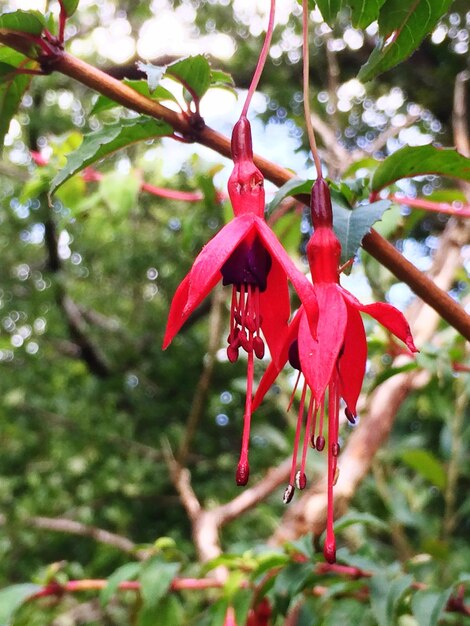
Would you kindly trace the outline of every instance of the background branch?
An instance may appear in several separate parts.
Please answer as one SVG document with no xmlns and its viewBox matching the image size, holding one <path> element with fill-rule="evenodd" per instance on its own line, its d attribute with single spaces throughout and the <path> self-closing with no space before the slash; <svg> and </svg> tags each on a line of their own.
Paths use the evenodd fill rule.
<svg viewBox="0 0 470 626">
<path fill-rule="evenodd" d="M 54 69 L 109 97 L 123 105 L 138 112 L 162 119 L 170 124 L 175 130 L 184 136 L 189 137 L 227 157 L 231 157 L 230 142 L 228 138 L 206 126 L 201 130 L 192 129 L 187 119 L 181 114 L 171 110 L 154 101 L 147 98 L 114 78 L 65 52 L 55 61 Z M 437 310 L 444 319 L 470 340 L 470 317 L 444 292 L 436 288 L 432 282 L 401 255 L 397 250 L 373 229 L 364 239 L 362 243 L 363 247 L 401 280 L 408 284 L 413 291 Z M 280 187 L 294 176 L 291 172 L 255 154 L 255 162 L 266 178 Z M 24 52 L 23 47 L 16 37 L 6 37 L 2 34 L 0 39 L 7 45 Z"/>
</svg>

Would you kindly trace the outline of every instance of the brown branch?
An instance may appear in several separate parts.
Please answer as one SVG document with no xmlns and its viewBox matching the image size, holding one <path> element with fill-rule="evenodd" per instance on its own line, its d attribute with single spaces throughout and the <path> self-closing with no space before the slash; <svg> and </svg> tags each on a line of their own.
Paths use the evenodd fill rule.
<svg viewBox="0 0 470 626">
<path fill-rule="evenodd" d="M 454 102 L 452 118 L 454 138 L 454 141 L 457 148 L 463 155 L 470 157 L 470 144 L 466 104 L 466 98 L 465 94 L 466 82 L 470 80 L 470 73 L 468 70 L 459 73 L 456 78 L 454 92 Z"/>
<path fill-rule="evenodd" d="M 127 538 L 97 527 L 92 526 L 81 523 L 74 520 L 63 518 L 55 518 L 40 516 L 36 516 L 20 520 L 22 524 L 37 529 L 76 535 L 91 538 L 98 542 L 111 546 L 138 559 L 143 560 L 148 557 L 148 551 L 144 550 L 139 550 L 136 544 Z M 0 515 L 0 525 L 4 525 L 8 523 L 7 519 L 4 515 Z"/>
<path fill-rule="evenodd" d="M 78 348 L 77 358 L 82 358 L 92 373 L 101 378 L 109 377 L 110 371 L 104 356 L 87 335 L 87 325 L 79 308 L 67 294 L 63 282 L 57 280 L 56 289 L 56 302 L 64 315 L 71 337 Z M 49 213 L 44 220 L 45 232 L 45 243 L 47 254 L 47 267 L 50 272 L 57 275 L 62 269 L 62 261 L 58 252 L 58 239 L 55 224 Z M 43 196 L 40 201 L 45 210 L 49 212 L 49 205 Z"/>
<path fill-rule="evenodd" d="M 101 378 L 105 378 L 110 375 L 110 371 L 103 355 L 96 345 L 90 340 L 87 334 L 87 327 L 79 308 L 69 296 L 62 294 L 60 298 L 60 304 L 65 315 L 70 334 L 76 344 L 79 348 L 79 355 L 85 362 L 92 373 Z"/>
<path fill-rule="evenodd" d="M 192 128 L 188 118 L 144 96 L 103 72 L 65 52 L 53 60 L 53 69 L 58 71 L 125 106 L 138 112 L 166 121 L 180 134 L 212 149 L 224 156 L 231 157 L 230 140 L 216 131 L 206 126 Z M 400 279 L 408 284 L 413 291 L 439 312 L 442 317 L 461 332 L 470 341 L 470 317 L 444 292 L 439 289 L 410 263 L 405 259 L 383 238 L 373 230 L 362 242 L 363 247 Z M 266 178 L 280 187 L 294 176 L 291 172 L 256 154 L 253 160 Z M 0 32 L 0 42 L 27 54 L 31 46 L 26 38 L 17 33 Z"/>
<path fill-rule="evenodd" d="M 216 512 L 219 521 L 219 525 L 221 526 L 237 518 L 247 511 L 254 507 L 267 497 L 276 489 L 281 485 L 285 483 L 288 478 L 292 461 L 290 457 L 276 467 L 269 469 L 265 476 L 256 484 L 245 490 L 232 500 L 218 507 L 212 512 Z"/>
<path fill-rule="evenodd" d="M 8 163 L 0 162 L 0 175 L 15 179 L 15 180 L 23 183 L 29 181 L 29 175 L 27 171 L 24 167 L 18 167 L 14 165 Z"/>
<path fill-rule="evenodd" d="M 393 245 L 381 237 L 374 229 L 363 239 L 362 247 L 386 267 L 399 279 L 408 284 L 415 294 L 428 304 L 445 320 L 467 339 L 470 340 L 470 317 L 460 305 L 447 294 L 445 290 L 438 287 L 435 283 L 409 262 L 395 249 Z"/>
</svg>

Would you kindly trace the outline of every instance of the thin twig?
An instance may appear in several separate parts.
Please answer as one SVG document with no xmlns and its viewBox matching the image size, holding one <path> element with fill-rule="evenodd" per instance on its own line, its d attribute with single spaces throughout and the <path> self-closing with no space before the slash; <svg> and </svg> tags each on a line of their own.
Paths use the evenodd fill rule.
<svg viewBox="0 0 470 626">
<path fill-rule="evenodd" d="M 21 520 L 21 524 L 41 530 L 45 530 L 75 535 L 92 538 L 99 543 L 105 544 L 111 546 L 140 560 L 146 559 L 148 555 L 148 550 L 139 550 L 136 544 L 127 538 L 100 528 L 82 523 L 77 521 L 65 518 L 56 518 L 41 516 L 35 516 Z M 5 525 L 9 522 L 5 515 L 0 515 L 0 525 Z"/>
</svg>

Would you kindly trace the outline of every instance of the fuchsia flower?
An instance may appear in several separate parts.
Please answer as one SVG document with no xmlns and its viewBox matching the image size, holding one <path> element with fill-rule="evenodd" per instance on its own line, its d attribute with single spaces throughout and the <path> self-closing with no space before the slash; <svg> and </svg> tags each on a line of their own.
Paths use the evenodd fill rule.
<svg viewBox="0 0 470 626">
<path fill-rule="evenodd" d="M 324 548 L 325 558 L 330 562 L 334 562 L 336 549 L 333 528 L 333 487 L 337 479 L 337 458 L 340 450 L 338 440 L 340 398 L 346 403 L 345 413 L 348 420 L 354 424 L 357 415 L 356 404 L 362 385 L 366 367 L 367 347 L 365 332 L 360 312 L 368 313 L 404 342 L 411 352 L 416 352 L 409 326 L 401 312 L 389 304 L 379 303 L 364 305 L 339 284 L 339 266 L 341 247 L 332 227 L 332 209 L 329 188 L 323 178 L 318 178 L 313 187 L 311 201 L 314 232 L 307 246 L 307 254 L 319 310 L 319 315 L 316 338 L 312 337 L 302 306 L 298 311 L 289 326 L 278 362 L 271 363 L 261 381 L 253 402 L 253 410 L 257 407 L 287 360 L 299 371 L 296 387 L 302 372 L 304 378 L 297 423 L 290 480 L 284 495 L 284 502 L 288 503 L 294 495 L 295 485 L 302 490 L 306 486 L 305 463 L 308 444 L 320 451 L 325 447 L 324 428 L 325 408 L 328 413 L 328 505 L 326 539 Z M 296 472 L 299 443 L 306 409 L 306 422 L 300 469 Z M 307 403 L 307 389 L 311 395 Z"/>
<path fill-rule="evenodd" d="M 191 269 L 177 289 L 171 305 L 163 345 L 164 350 L 190 315 L 221 279 L 224 285 L 232 285 L 232 297 L 227 354 L 231 363 L 237 360 L 240 347 L 248 353 L 247 389 L 241 454 L 236 473 L 237 484 L 246 485 L 249 475 L 248 450 L 250 429 L 254 365 L 252 356 L 262 359 L 265 349 L 263 335 L 268 345 L 274 362 L 278 364 L 283 338 L 287 329 L 290 312 L 289 292 L 287 278 L 292 282 L 304 306 L 314 331 L 316 323 L 317 309 L 312 286 L 303 274 L 294 265 L 263 218 L 265 201 L 262 173 L 254 165 L 250 125 L 246 117 L 242 116 L 235 126 L 232 135 L 232 157 L 235 165 L 228 182 L 228 190 L 235 217 L 206 245 L 195 260 Z"/>
</svg>

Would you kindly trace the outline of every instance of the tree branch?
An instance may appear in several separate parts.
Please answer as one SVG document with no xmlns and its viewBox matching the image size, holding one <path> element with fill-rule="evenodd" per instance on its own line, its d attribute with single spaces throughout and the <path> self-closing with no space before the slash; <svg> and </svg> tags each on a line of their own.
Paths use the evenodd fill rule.
<svg viewBox="0 0 470 626">
<path fill-rule="evenodd" d="M 131 88 L 98 69 L 80 60 L 66 52 L 53 59 L 53 69 L 58 71 L 125 106 L 138 112 L 164 120 L 183 136 L 200 143 L 227 157 L 231 157 L 230 140 L 210 127 L 191 126 L 191 120 L 184 116 L 140 94 Z M 465 337 L 470 340 L 470 317 L 444 292 L 440 290 L 386 241 L 373 229 L 362 241 L 363 247 L 401 280 L 408 284 L 412 290 L 431 306 L 439 311 L 440 315 L 460 332 Z M 262 157 L 255 155 L 254 161 L 265 177 L 276 185 L 281 186 L 294 176 L 291 172 Z M 0 42 L 28 55 L 30 48 L 30 44 L 22 33 L 0 33 Z"/>
<path fill-rule="evenodd" d="M 78 348 L 78 357 L 83 359 L 92 373 L 101 378 L 109 377 L 110 371 L 103 354 L 101 352 L 88 337 L 86 323 L 79 308 L 67 294 L 63 284 L 59 281 L 56 286 L 56 300 L 63 313 L 68 326 L 70 335 Z M 54 274 L 58 274 L 62 268 L 62 261 L 58 252 L 58 241 L 55 224 L 50 215 L 47 215 L 44 221 L 45 231 L 45 244 L 48 257 L 47 262 L 48 270 Z M 48 203 L 42 198 L 42 204 L 47 211 Z"/>
<path fill-rule="evenodd" d="M 127 538 L 97 527 L 92 526 L 81 523 L 74 520 L 63 518 L 55 518 L 40 516 L 36 516 L 20 521 L 26 525 L 37 529 L 76 535 L 91 538 L 100 543 L 111 546 L 140 560 L 146 559 L 148 555 L 148 550 L 139 550 L 134 542 Z M 0 514 L 0 525 L 4 525 L 9 522 L 5 516 Z"/>
</svg>

